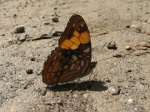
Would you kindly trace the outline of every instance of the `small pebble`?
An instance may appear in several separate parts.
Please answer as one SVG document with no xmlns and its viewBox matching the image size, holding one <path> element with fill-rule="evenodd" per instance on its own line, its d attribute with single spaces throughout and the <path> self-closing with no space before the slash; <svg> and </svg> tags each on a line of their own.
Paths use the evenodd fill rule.
<svg viewBox="0 0 150 112">
<path fill-rule="evenodd" d="M 130 28 L 130 25 L 127 25 L 126 28 Z"/>
<path fill-rule="evenodd" d="M 149 14 L 150 12 L 146 12 L 145 14 Z"/>
<path fill-rule="evenodd" d="M 32 74 L 33 72 L 33 70 L 31 69 L 29 69 L 27 70 L 26 71 L 27 74 Z"/>
<path fill-rule="evenodd" d="M 127 73 L 132 72 L 132 71 L 133 70 L 129 69 L 125 72 Z"/>
<path fill-rule="evenodd" d="M 73 98 L 78 98 L 78 95 L 77 94 L 73 94 Z"/>
<path fill-rule="evenodd" d="M 16 18 L 17 16 L 17 14 L 15 14 L 14 13 L 13 18 Z"/>
<path fill-rule="evenodd" d="M 115 95 L 119 94 L 120 90 L 118 87 L 112 86 L 108 88 L 109 92 L 113 95 Z"/>
<path fill-rule="evenodd" d="M 125 46 L 126 51 L 127 50 L 131 50 L 131 46 Z"/>
<path fill-rule="evenodd" d="M 49 22 L 45 22 L 44 25 L 50 25 L 50 23 Z"/>
<path fill-rule="evenodd" d="M 124 57 L 122 54 L 117 54 L 113 55 L 113 57 L 119 58 Z"/>
<path fill-rule="evenodd" d="M 5 36 L 5 34 L 1 34 L 0 36 Z"/>
<path fill-rule="evenodd" d="M 14 31 L 14 33 L 24 33 L 25 31 L 25 27 L 22 25 L 17 25 L 19 26 L 15 26 Z"/>
<path fill-rule="evenodd" d="M 135 100 L 133 99 L 128 99 L 127 103 L 128 101 L 128 104 L 135 104 Z"/>
<path fill-rule="evenodd" d="M 53 22 L 58 22 L 58 20 L 59 22 L 58 17 L 55 17 L 53 18 L 52 19 Z"/>
<path fill-rule="evenodd" d="M 135 29 L 136 34 L 137 33 L 141 33 L 142 32 L 142 28 L 140 27 L 139 27 Z"/>
<path fill-rule="evenodd" d="M 47 46 L 51 47 L 56 45 L 56 43 L 54 42 L 52 42 Z"/>
<path fill-rule="evenodd" d="M 141 26 L 137 24 L 133 24 L 129 26 L 131 27 L 129 28 L 134 28 L 132 29 L 137 28 Z"/>
<path fill-rule="evenodd" d="M 40 16 L 40 18 L 45 18 L 45 16 Z"/>
<path fill-rule="evenodd" d="M 106 79 L 105 77 L 104 82 L 110 83 L 112 81 L 110 80 L 107 78 Z"/>
<path fill-rule="evenodd" d="M 112 41 L 108 43 L 107 48 L 110 49 L 117 49 L 115 41 Z"/>
<path fill-rule="evenodd" d="M 88 99 L 89 98 L 89 94 L 85 93 L 83 96 L 84 99 Z"/>
<path fill-rule="evenodd" d="M 136 107 L 134 108 L 135 112 L 145 112 L 143 107 Z"/>
<path fill-rule="evenodd" d="M 24 42 L 29 36 L 28 35 L 23 33 L 24 34 L 21 34 L 17 35 L 17 39 L 21 42 Z"/>
<path fill-rule="evenodd" d="M 63 104 L 62 100 L 58 99 L 57 102 L 57 104 L 62 105 Z"/>
<path fill-rule="evenodd" d="M 52 36 L 57 37 L 57 36 L 61 36 L 62 32 L 59 31 L 55 31 L 52 35 Z"/>
<path fill-rule="evenodd" d="M 33 57 L 29 60 L 34 61 L 35 61 L 35 58 Z"/>
</svg>

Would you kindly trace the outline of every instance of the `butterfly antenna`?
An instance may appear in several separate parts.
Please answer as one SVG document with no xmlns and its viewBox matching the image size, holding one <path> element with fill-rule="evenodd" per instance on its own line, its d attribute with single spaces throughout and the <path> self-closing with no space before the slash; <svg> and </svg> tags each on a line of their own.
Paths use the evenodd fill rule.
<svg viewBox="0 0 150 112">
<path fill-rule="evenodd" d="M 107 41 L 102 47 L 96 58 L 97 61 L 99 55 L 107 43 Z"/>
<path fill-rule="evenodd" d="M 91 75 L 90 75 L 89 80 L 90 80 L 92 74 L 94 75 L 94 71 L 96 71 L 96 75 L 98 72 L 97 72 L 97 69 L 95 67 L 96 65 L 98 60 L 98 57 L 102 50 L 102 51 L 106 44 L 107 44 L 107 42 L 102 47 L 96 58 L 96 61 L 95 61 L 91 63 L 92 64 L 93 63 L 93 66 L 91 70 Z M 95 68 L 95 70 L 92 69 Z M 91 65 L 92 66 L 92 65 Z M 94 66 L 95 65 L 95 66 Z"/>
</svg>

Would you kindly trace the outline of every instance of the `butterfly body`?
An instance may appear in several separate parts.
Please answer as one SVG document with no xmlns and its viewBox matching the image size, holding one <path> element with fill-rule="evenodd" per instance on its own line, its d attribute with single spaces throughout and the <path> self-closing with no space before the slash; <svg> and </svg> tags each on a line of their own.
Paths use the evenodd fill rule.
<svg viewBox="0 0 150 112">
<path fill-rule="evenodd" d="M 44 67 L 42 71 L 43 81 L 45 83 L 48 85 L 51 85 L 66 82 L 71 81 L 77 78 L 84 76 L 86 73 L 91 67 L 91 43 L 89 31 L 87 26 L 84 20 L 81 16 L 77 15 L 73 15 L 70 19 L 66 28 L 64 32 L 61 36 L 59 40 L 59 47 L 54 50 L 48 57 L 45 63 L 44 62 Z"/>
</svg>

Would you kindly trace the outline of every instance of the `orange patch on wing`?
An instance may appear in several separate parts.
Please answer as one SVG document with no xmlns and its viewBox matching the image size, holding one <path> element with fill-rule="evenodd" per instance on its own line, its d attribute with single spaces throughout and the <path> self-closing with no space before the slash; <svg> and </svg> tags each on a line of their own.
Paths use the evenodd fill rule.
<svg viewBox="0 0 150 112">
<path fill-rule="evenodd" d="M 84 31 L 81 35 L 85 42 L 86 44 L 87 42 L 86 31 L 85 33 Z"/>
<path fill-rule="evenodd" d="M 73 35 L 77 37 L 79 37 L 80 34 L 76 31 L 74 31 Z"/>
<path fill-rule="evenodd" d="M 67 39 L 65 40 L 64 41 L 62 44 L 68 47 L 69 47 L 74 43 Z"/>
<path fill-rule="evenodd" d="M 63 45 L 61 45 L 61 48 L 65 49 L 69 49 L 69 48 Z"/>
<path fill-rule="evenodd" d="M 61 48 L 66 49 L 73 49 L 73 50 L 78 48 L 80 44 L 85 44 L 89 42 L 90 40 L 90 38 L 88 32 L 84 32 L 80 34 L 76 31 L 74 31 L 73 36 L 69 39 L 64 40 L 61 46 Z"/>
<path fill-rule="evenodd" d="M 75 44 L 73 44 L 70 48 L 74 50 L 78 48 L 79 47 Z"/>
<path fill-rule="evenodd" d="M 85 44 L 86 43 L 83 37 L 82 37 L 80 34 L 79 39 L 82 44 Z"/>
<path fill-rule="evenodd" d="M 63 45 L 63 47 L 66 46 L 64 47 L 70 48 L 73 44 L 74 43 L 69 40 L 68 39 L 64 40 L 61 46 L 61 49 Z"/>
<path fill-rule="evenodd" d="M 74 36 L 72 37 L 71 37 L 70 41 L 71 41 L 77 45 L 80 45 L 80 43 L 79 39 L 75 36 Z"/>
</svg>

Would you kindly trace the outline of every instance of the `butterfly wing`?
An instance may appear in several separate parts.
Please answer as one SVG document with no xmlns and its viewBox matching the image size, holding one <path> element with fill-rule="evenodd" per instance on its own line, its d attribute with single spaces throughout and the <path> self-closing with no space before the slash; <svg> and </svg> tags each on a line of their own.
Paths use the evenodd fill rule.
<svg viewBox="0 0 150 112">
<path fill-rule="evenodd" d="M 87 26 L 84 20 L 81 16 L 77 15 L 73 15 L 70 19 L 64 32 L 60 38 L 59 41 L 59 48 L 54 50 L 51 54 L 52 55 L 48 56 L 47 60 L 44 64 L 44 68 L 42 72 L 43 80 L 43 82 L 49 85 L 66 82 L 71 81 L 79 77 L 82 77 L 88 70 L 90 66 L 91 62 L 91 44 L 89 31 Z"/>
<path fill-rule="evenodd" d="M 62 48 L 67 49 L 71 49 L 73 50 L 78 48 L 80 46 L 78 45 L 90 43 L 90 37 L 88 28 L 83 18 L 79 15 L 73 15 L 70 19 L 66 28 L 64 32 L 59 40 L 59 47 Z"/>
</svg>

